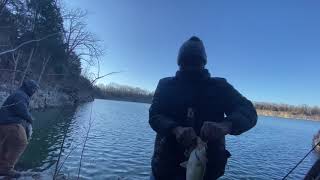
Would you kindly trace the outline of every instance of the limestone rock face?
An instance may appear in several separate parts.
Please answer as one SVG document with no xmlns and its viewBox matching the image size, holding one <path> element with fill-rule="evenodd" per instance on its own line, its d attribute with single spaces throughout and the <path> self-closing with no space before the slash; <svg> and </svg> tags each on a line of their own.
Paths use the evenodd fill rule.
<svg viewBox="0 0 320 180">
<path fill-rule="evenodd" d="M 78 104 L 76 103 L 88 102 L 93 100 L 94 99 L 90 96 L 85 96 L 87 97 L 76 95 L 78 94 L 69 94 L 60 90 L 57 88 L 50 87 L 46 87 L 39 90 L 35 93 L 31 99 L 30 106 L 31 109 L 42 109 L 50 107 L 68 106 Z M 0 106 L 10 94 L 10 88 L 8 88 L 8 85 L 0 85 Z"/>
<path fill-rule="evenodd" d="M 32 98 L 30 103 L 30 107 L 34 109 L 40 109 L 50 107 L 64 106 L 73 105 L 75 100 L 70 96 L 65 93 L 58 90 L 54 88 L 55 89 L 40 89 Z"/>
</svg>

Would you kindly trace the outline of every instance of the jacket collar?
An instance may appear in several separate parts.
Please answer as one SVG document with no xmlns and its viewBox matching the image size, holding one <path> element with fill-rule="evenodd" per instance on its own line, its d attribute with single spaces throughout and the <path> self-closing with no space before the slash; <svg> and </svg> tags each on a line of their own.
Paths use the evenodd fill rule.
<svg viewBox="0 0 320 180">
<path fill-rule="evenodd" d="M 206 69 L 202 69 L 204 70 L 196 71 L 188 71 L 178 70 L 176 73 L 176 77 L 177 79 L 186 80 L 205 80 L 210 78 L 211 76 L 208 70 Z"/>
</svg>

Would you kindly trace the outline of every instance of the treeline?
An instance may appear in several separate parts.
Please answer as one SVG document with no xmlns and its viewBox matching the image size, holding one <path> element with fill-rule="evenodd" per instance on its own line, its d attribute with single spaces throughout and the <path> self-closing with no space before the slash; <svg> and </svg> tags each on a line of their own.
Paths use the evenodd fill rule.
<svg viewBox="0 0 320 180">
<path fill-rule="evenodd" d="M 154 94 L 146 90 L 144 90 L 140 88 L 127 86 L 125 85 L 121 85 L 114 83 L 112 83 L 108 85 L 99 84 L 96 88 L 96 92 L 95 93 L 97 98 L 106 99 L 116 100 L 131 101 L 136 102 L 151 103 L 153 95 Z"/>
<path fill-rule="evenodd" d="M 297 116 L 301 117 L 319 119 L 320 121 L 320 108 L 316 106 L 310 107 L 312 106 L 304 105 L 296 106 L 284 104 L 265 103 L 255 103 L 255 106 L 257 110 L 266 111 L 271 111 L 277 113 L 277 112 L 282 113 L 287 113 L 288 115 Z"/>
<path fill-rule="evenodd" d="M 78 9 L 74 10 L 70 10 L 63 8 L 62 2 L 58 0 L 0 0 L 0 80 L 1 84 L 8 84 L 13 88 L 19 85 L 26 79 L 34 79 L 44 86 L 50 85 L 55 86 L 59 85 L 60 87 L 69 91 L 76 91 L 83 90 L 92 91 L 93 87 L 93 82 L 98 76 L 90 74 L 90 72 L 84 73 L 82 67 L 96 65 L 103 52 L 99 44 L 100 41 L 92 33 L 87 30 L 85 19 L 86 15 L 84 11 Z"/>
<path fill-rule="evenodd" d="M 284 104 L 266 103 L 259 102 L 255 102 L 254 105 L 260 115 L 277 116 L 283 117 L 294 118 L 311 119 L 320 120 L 320 108 L 316 106 L 311 107 L 306 105 L 296 106 Z M 139 88 L 116 84 L 114 83 L 107 85 L 103 85 L 101 84 L 96 87 L 96 92 L 97 98 L 108 99 L 120 100 L 129 101 L 151 103 L 153 95 L 153 93 Z"/>
</svg>

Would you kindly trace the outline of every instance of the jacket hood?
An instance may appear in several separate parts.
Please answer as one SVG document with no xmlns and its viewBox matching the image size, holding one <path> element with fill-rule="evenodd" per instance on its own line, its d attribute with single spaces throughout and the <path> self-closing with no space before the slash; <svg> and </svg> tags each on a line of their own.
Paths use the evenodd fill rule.
<svg viewBox="0 0 320 180">
<path fill-rule="evenodd" d="M 27 95 L 31 97 L 39 88 L 39 86 L 37 82 L 33 80 L 26 80 L 28 81 L 24 81 L 20 89 L 26 93 Z"/>
</svg>

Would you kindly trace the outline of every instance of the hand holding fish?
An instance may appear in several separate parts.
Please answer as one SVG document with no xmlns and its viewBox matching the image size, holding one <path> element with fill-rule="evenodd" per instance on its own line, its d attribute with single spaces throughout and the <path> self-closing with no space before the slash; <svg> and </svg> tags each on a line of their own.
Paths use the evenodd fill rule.
<svg viewBox="0 0 320 180">
<path fill-rule="evenodd" d="M 216 122 L 211 122 L 205 121 L 207 122 L 204 122 L 200 132 L 201 134 L 201 139 L 204 141 L 209 141 L 218 139 L 230 133 L 231 131 L 231 123 L 227 122 L 218 123 Z"/>
<path fill-rule="evenodd" d="M 197 136 L 193 128 L 189 127 L 179 127 L 181 126 L 174 128 L 173 132 L 178 142 L 181 144 L 186 148 L 188 148 L 196 145 L 197 141 Z"/>
</svg>

